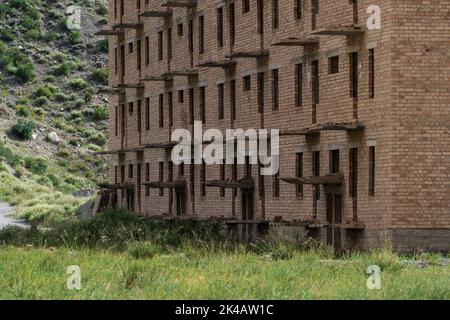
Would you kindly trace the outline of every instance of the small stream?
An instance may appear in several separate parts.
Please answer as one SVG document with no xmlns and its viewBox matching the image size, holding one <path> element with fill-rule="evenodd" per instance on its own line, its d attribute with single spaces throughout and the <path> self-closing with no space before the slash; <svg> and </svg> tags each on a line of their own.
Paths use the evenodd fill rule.
<svg viewBox="0 0 450 320">
<path fill-rule="evenodd" d="M 13 207 L 12 207 L 8 204 L 1 202 L 0 203 L 0 229 L 2 229 L 9 226 L 17 226 L 26 227 L 26 223 L 23 221 L 18 220 L 13 217 L 14 209 Z"/>
</svg>

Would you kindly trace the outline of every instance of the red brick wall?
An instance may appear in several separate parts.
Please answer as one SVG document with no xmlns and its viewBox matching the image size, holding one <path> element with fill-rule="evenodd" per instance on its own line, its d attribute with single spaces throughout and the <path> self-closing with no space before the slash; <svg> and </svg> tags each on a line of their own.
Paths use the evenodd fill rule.
<svg viewBox="0 0 450 320">
<path fill-rule="evenodd" d="M 365 125 L 365 130 L 357 132 L 326 131 L 317 137 L 281 137 L 281 176 L 295 176 L 295 152 L 304 151 L 304 176 L 312 176 L 311 151 L 321 151 L 321 174 L 328 174 L 329 150 L 340 149 L 340 171 L 345 177 L 343 189 L 343 222 L 349 222 L 353 220 L 352 200 L 348 193 L 349 148 L 358 147 L 358 223 L 365 224 L 367 229 L 406 228 L 450 228 L 449 167 L 449 91 L 448 30 L 449 3 L 445 1 L 358 1 L 358 19 L 366 33 L 356 36 L 321 36 L 319 46 L 312 48 L 270 46 L 274 42 L 291 37 L 307 37 L 311 29 L 311 2 L 303 0 L 302 19 L 296 20 L 294 13 L 294 1 L 279 0 L 279 27 L 273 31 L 271 24 L 271 1 L 264 0 L 264 36 L 257 33 L 257 1 L 251 1 L 250 13 L 243 13 L 242 1 L 235 0 L 236 39 L 234 48 L 230 47 L 228 10 L 230 2 L 200 0 L 194 9 L 174 8 L 172 18 L 139 18 L 144 24 L 142 31 L 127 29 L 125 33 L 126 70 L 124 83 L 137 84 L 142 77 L 158 76 L 167 72 L 194 69 L 199 71 L 198 78 L 176 77 L 173 82 L 145 82 L 145 90 L 127 89 L 123 103 L 134 102 L 134 115 L 128 113 L 125 149 L 140 145 L 137 131 L 137 100 L 142 98 L 142 115 L 145 115 L 145 98 L 150 97 L 150 131 L 142 120 L 142 144 L 168 142 L 171 130 L 182 127 L 189 128 L 189 88 L 195 88 L 195 119 L 200 120 L 198 86 L 206 86 L 206 128 L 254 128 L 301 129 L 312 125 L 311 61 L 319 59 L 320 102 L 317 106 L 317 123 L 354 121 L 353 102 L 350 96 L 349 53 L 357 51 L 359 60 L 359 91 L 357 119 Z M 285 220 L 307 220 L 313 217 L 313 187 L 305 185 L 303 198 L 296 197 L 295 186 L 280 182 L 280 198 L 272 197 L 272 177 L 265 177 L 265 199 L 260 199 L 258 189 L 255 193 L 255 219 L 272 219 L 280 215 Z M 233 212 L 232 190 L 227 190 L 224 199 L 216 188 L 207 188 L 207 197 L 200 195 L 200 166 L 196 166 L 194 203 L 188 201 L 188 213 L 200 216 L 241 216 L 241 198 L 238 192 Z M 352 5 L 347 1 L 320 1 L 316 28 L 334 25 L 350 25 L 353 21 Z M 218 68 L 196 68 L 200 62 L 223 60 L 229 52 L 270 50 L 270 57 L 259 61 L 255 59 L 238 59 L 236 68 L 225 70 Z M 163 198 L 159 196 L 159 190 L 151 190 L 149 198 L 142 187 L 142 214 L 165 215 L 169 210 L 169 191 L 165 190 Z M 143 162 L 149 162 L 151 168 L 150 181 L 158 181 L 158 162 L 168 158 L 164 150 L 145 150 Z M 117 94 L 110 97 L 110 150 L 121 149 L 120 136 L 114 136 L 115 107 L 121 103 Z M 367 7 L 373 4 L 380 6 L 382 19 L 381 30 L 366 30 Z M 376 146 L 375 196 L 368 196 L 369 146 Z M 301 107 L 295 106 L 295 64 L 303 61 L 303 102 Z M 368 50 L 373 48 L 375 53 L 375 98 L 369 98 Z M 271 69 L 279 69 L 279 109 L 272 112 Z M 257 77 L 258 72 L 265 72 L 265 113 L 258 114 Z M 216 9 L 222 5 L 224 9 L 224 46 L 220 49 L 217 44 Z M 114 73 L 114 50 L 118 45 L 118 37 L 110 37 L 110 86 L 116 86 L 120 80 Z M 139 22 L 136 1 L 126 1 L 123 23 Z M 230 119 L 229 80 L 236 80 L 236 122 Z M 218 83 L 225 83 L 225 113 L 223 121 L 218 119 Z M 205 54 L 199 54 L 199 15 L 205 16 Z M 317 219 L 326 221 L 325 188 L 321 187 L 321 197 L 318 203 Z M 168 128 L 167 92 L 173 92 L 174 127 Z M 192 18 L 194 25 L 194 53 L 191 59 L 188 49 L 188 23 Z M 328 74 L 328 57 L 339 54 L 339 73 Z M 162 1 L 150 1 L 149 6 L 142 0 L 140 13 L 149 10 L 165 10 L 161 5 Z M 158 31 L 164 32 L 164 60 L 158 61 Z M 159 96 L 164 93 L 164 128 L 159 128 Z M 219 179 L 219 166 L 207 166 L 207 180 Z M 142 71 L 137 72 L 137 39 L 142 40 Z M 167 30 L 172 28 L 172 60 L 167 60 Z M 243 78 L 246 74 L 251 76 L 251 91 L 243 92 Z M 150 64 L 145 64 L 145 39 L 150 38 Z M 110 28 L 121 19 L 114 19 L 113 8 L 114 1 L 110 1 Z M 126 164 L 136 162 L 136 154 L 126 153 Z M 185 173 L 190 201 L 189 165 L 185 165 Z M 113 155 L 110 160 L 112 174 L 119 158 Z M 184 90 L 184 103 L 178 103 L 179 90 Z M 258 185 L 257 168 L 254 164 L 252 175 Z M 182 22 L 184 35 L 179 36 L 176 29 Z M 227 166 L 225 178 L 231 178 L 231 166 Z M 244 168 L 240 164 L 238 178 L 243 177 Z M 133 43 L 134 53 L 129 53 L 129 43 Z M 174 165 L 174 177 L 178 176 L 178 168 Z M 166 181 L 168 171 L 166 163 L 164 172 Z"/>
</svg>

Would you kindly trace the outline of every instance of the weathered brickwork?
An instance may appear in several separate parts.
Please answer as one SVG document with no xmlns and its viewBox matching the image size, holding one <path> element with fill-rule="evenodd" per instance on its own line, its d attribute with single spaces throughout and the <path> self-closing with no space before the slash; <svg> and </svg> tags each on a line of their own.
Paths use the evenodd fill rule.
<svg viewBox="0 0 450 320">
<path fill-rule="evenodd" d="M 142 215 L 211 217 L 295 224 L 334 247 L 372 247 L 387 242 L 403 250 L 419 249 L 448 250 L 450 245 L 450 62 L 449 58 L 450 4 L 447 0 L 301 0 L 197 0 L 172 0 L 173 7 L 165 8 L 163 0 L 109 0 L 109 29 L 116 33 L 110 36 L 110 87 L 116 91 L 110 94 L 109 168 L 111 186 L 134 186 L 118 192 L 119 205 L 133 206 L 136 213 Z M 273 177 L 265 176 L 263 194 L 256 164 L 250 167 L 255 188 L 248 193 L 238 190 L 206 187 L 206 194 L 202 194 L 202 169 L 200 165 L 170 166 L 171 148 L 136 148 L 151 144 L 169 144 L 172 131 L 179 128 L 192 129 L 191 118 L 197 121 L 205 120 L 204 129 L 252 128 L 280 129 L 282 133 L 330 123 L 363 125 L 359 130 L 326 130 L 314 135 L 282 135 L 280 139 L 280 177 L 298 176 L 297 159 L 301 153 L 303 178 L 313 176 L 313 154 L 319 154 L 320 176 L 326 176 L 333 171 L 331 157 L 338 154 L 335 164 L 344 178 L 339 186 L 305 184 L 299 187 L 280 180 L 278 197 Z M 246 174 L 246 165 L 238 165 L 236 175 L 232 165 L 226 165 L 224 178 L 219 165 L 206 166 L 205 180 L 242 179 Z M 366 26 L 371 4 L 380 7 L 381 28 L 372 30 Z M 186 187 L 160 189 L 147 187 L 144 182 L 185 181 Z M 307 46 L 273 45 L 289 38 L 317 39 L 318 43 Z M 332 27 L 353 32 L 349 35 L 316 35 L 312 33 Z M 261 113 L 259 80 L 264 75 L 264 109 Z M 204 66 L 205 62 L 223 63 L 234 62 L 225 68 Z M 232 56 L 239 53 L 260 53 L 259 58 Z M 274 84 L 278 82 L 278 104 L 274 104 Z M 243 197 L 253 208 L 245 211 Z M 315 80 L 315 66 L 318 70 L 318 85 Z M 317 101 L 313 95 L 316 88 L 319 92 Z M 218 111 L 223 100 L 223 115 Z M 176 6 L 192 2 L 190 7 Z M 315 200 L 316 188 L 320 190 Z"/>
</svg>

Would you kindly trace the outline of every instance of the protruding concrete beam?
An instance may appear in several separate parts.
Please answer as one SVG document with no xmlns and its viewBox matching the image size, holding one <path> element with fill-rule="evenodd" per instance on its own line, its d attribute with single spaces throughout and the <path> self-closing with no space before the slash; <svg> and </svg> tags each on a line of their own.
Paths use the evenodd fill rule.
<svg viewBox="0 0 450 320">
<path fill-rule="evenodd" d="M 230 59 L 249 58 L 257 58 L 255 59 L 261 58 L 265 58 L 269 56 L 270 54 L 269 50 L 261 50 L 263 51 L 258 51 L 252 52 L 248 51 L 234 52 L 228 55 L 225 56 Z"/>
<path fill-rule="evenodd" d="M 317 177 L 284 177 L 279 179 L 287 183 L 299 185 L 305 184 L 312 185 L 341 185 L 344 181 L 344 176 L 340 174 L 329 174 L 329 175 Z"/>
<path fill-rule="evenodd" d="M 173 13 L 172 10 L 160 11 L 148 10 L 150 11 L 146 11 L 140 14 L 140 17 L 149 18 L 167 18 L 171 16 L 172 16 Z"/>
<path fill-rule="evenodd" d="M 162 6 L 164 7 L 171 8 L 191 8 L 197 5 L 197 0 L 166 0 L 163 4 Z"/>
<path fill-rule="evenodd" d="M 290 38 L 282 40 L 272 43 L 271 46 L 295 46 L 293 47 L 300 46 L 306 47 L 309 46 L 313 46 L 319 44 L 319 39 L 315 38 Z"/>
<path fill-rule="evenodd" d="M 137 22 L 139 23 L 123 23 L 115 24 L 113 27 L 114 30 L 118 30 L 133 29 L 137 30 L 143 28 L 143 23 L 141 22 Z"/>
<path fill-rule="evenodd" d="M 306 136 L 311 135 L 318 134 L 322 131 L 352 131 L 361 130 L 365 128 L 363 124 L 355 121 L 355 122 L 332 123 L 320 124 L 305 128 L 299 129 L 284 130 L 280 132 L 280 136 Z"/>
<path fill-rule="evenodd" d="M 244 178 L 242 179 L 237 181 L 231 180 L 215 180 L 209 181 L 205 183 L 205 186 L 209 187 L 224 188 L 229 188 L 250 189 L 254 189 L 254 182 L 252 179 L 248 178 Z"/>
<path fill-rule="evenodd" d="M 213 68 L 229 68 L 234 66 L 238 63 L 236 61 L 228 60 L 220 60 L 218 61 L 208 61 L 202 62 L 198 64 L 198 67 Z"/>
<path fill-rule="evenodd" d="M 342 26 L 338 25 L 336 26 L 332 26 L 324 27 L 311 31 L 310 34 L 312 36 L 319 36 L 323 35 L 334 36 L 349 36 L 362 34 L 365 32 L 361 27 L 357 26 Z"/>
<path fill-rule="evenodd" d="M 125 91 L 123 89 L 114 87 L 115 88 L 109 87 L 105 87 L 107 88 L 100 88 L 98 91 L 99 94 L 123 94 Z"/>
<path fill-rule="evenodd" d="M 135 185 L 133 184 L 116 184 L 102 183 L 97 185 L 102 189 L 115 190 L 130 190 L 135 189 Z"/>
<path fill-rule="evenodd" d="M 149 76 L 141 79 L 142 82 L 150 82 L 167 81 L 172 81 L 174 77 L 166 74 L 163 75 L 159 76 Z"/>
<path fill-rule="evenodd" d="M 144 84 L 142 83 L 138 83 L 136 84 L 119 84 L 118 83 L 117 88 L 122 89 L 141 89 L 145 88 Z"/>
<path fill-rule="evenodd" d="M 167 189 L 182 188 L 186 188 L 187 184 L 185 180 L 176 180 L 174 181 L 163 181 L 149 182 L 143 183 L 143 185 L 153 189 Z"/>
<path fill-rule="evenodd" d="M 199 72 L 197 71 L 199 70 L 181 70 L 177 71 L 172 71 L 165 74 L 165 76 L 169 77 L 184 76 L 197 76 Z"/>
<path fill-rule="evenodd" d="M 100 36 L 122 36 L 124 35 L 124 31 L 122 30 L 101 30 L 97 32 L 93 35 Z"/>
</svg>

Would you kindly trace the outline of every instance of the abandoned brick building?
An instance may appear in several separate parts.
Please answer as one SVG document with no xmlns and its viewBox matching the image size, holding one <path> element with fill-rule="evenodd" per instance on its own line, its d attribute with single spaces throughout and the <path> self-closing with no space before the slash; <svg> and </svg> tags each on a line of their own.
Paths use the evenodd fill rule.
<svg viewBox="0 0 450 320">
<path fill-rule="evenodd" d="M 448 250 L 450 245 L 450 63 L 450 2 L 445 0 L 127 0 L 109 0 L 109 25 L 98 34 L 110 37 L 110 84 L 102 91 L 109 96 L 110 124 L 109 141 L 109 183 L 101 186 L 116 195 L 116 202 L 140 215 L 176 217 L 219 218 L 239 229 L 244 236 L 262 226 L 278 228 L 291 235 L 311 235 L 336 248 L 368 248 L 386 243 L 400 250 Z M 194 165 L 174 165 L 171 161 L 171 133 L 178 128 L 192 129 L 194 121 L 202 121 L 205 129 L 254 128 L 280 129 L 280 172 L 272 176 L 259 176 L 260 166 L 252 164 Z"/>
</svg>

